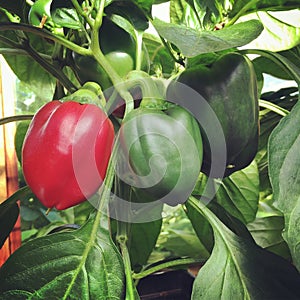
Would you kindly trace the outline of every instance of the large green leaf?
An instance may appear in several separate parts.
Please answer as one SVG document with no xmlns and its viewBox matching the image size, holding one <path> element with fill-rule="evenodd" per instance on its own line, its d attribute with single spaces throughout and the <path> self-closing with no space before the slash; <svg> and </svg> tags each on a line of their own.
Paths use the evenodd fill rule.
<svg viewBox="0 0 300 300">
<path fill-rule="evenodd" d="M 300 158 L 299 154 L 300 148 L 300 102 L 298 102 L 287 116 L 283 118 L 276 128 L 275 128 L 270 136 L 268 149 L 269 155 L 269 170 L 270 178 L 273 189 L 274 198 L 278 208 L 283 212 L 285 219 L 285 225 L 284 238 L 287 242 L 289 246 L 295 265 L 300 269 L 300 198 L 300 175 L 299 171 L 300 167 Z"/>
<path fill-rule="evenodd" d="M 192 299 L 196 300 L 201 299 L 273 299 L 299 299 L 300 295 L 299 284 L 300 286 L 300 276 L 296 268 L 284 259 L 259 247 L 250 239 L 243 238 L 235 234 L 227 227 L 206 207 L 193 198 L 189 200 L 191 205 L 195 207 L 209 221 L 213 228 L 215 240 L 215 245 L 211 256 L 204 266 L 200 270 L 195 280 L 192 295 Z"/>
<path fill-rule="evenodd" d="M 285 50 L 290 49 L 296 46 L 300 43 L 300 28 L 299 24 L 295 25 L 287 23 L 284 19 L 280 18 L 277 14 L 268 12 L 258 12 L 255 14 L 251 14 L 242 20 L 248 19 L 252 20 L 257 19 L 264 25 L 264 29 L 259 37 L 250 43 L 246 46 L 247 48 L 260 49 L 272 51 L 276 52 Z"/>
<path fill-rule="evenodd" d="M 237 218 L 241 221 L 246 224 L 254 220 L 256 215 L 258 205 L 259 195 L 259 177 L 257 165 L 256 165 L 255 161 L 246 168 L 234 173 L 230 176 L 223 179 L 216 194 L 216 198 L 218 203 L 229 213 L 233 216 Z"/>
<path fill-rule="evenodd" d="M 7 261 L 0 270 L 0 299 L 7 299 L 51 299 L 101 299 L 105 300 L 110 299 L 121 299 L 124 287 L 124 275 L 122 259 L 117 249 L 111 240 L 106 217 L 101 216 L 102 220 L 99 222 L 99 213 L 91 218 L 81 229 L 70 232 L 57 233 L 34 240 L 27 243 L 16 251 Z"/>
<path fill-rule="evenodd" d="M 251 20 L 233 25 L 217 31 L 200 31 L 180 25 L 166 23 L 155 18 L 153 25 L 161 36 L 178 47 L 181 50 L 182 54 L 188 57 L 192 57 L 204 53 L 214 52 L 232 48 L 235 47 L 246 45 L 259 36 L 263 29 L 263 28 L 260 22 L 256 20 Z"/>
<path fill-rule="evenodd" d="M 1 248 L 12 230 L 16 222 L 19 215 L 19 208 L 17 204 L 15 203 L 7 203 L 5 202 L 0 205 L 0 229 L 1 227 L 0 235 L 0 248 Z"/>
</svg>

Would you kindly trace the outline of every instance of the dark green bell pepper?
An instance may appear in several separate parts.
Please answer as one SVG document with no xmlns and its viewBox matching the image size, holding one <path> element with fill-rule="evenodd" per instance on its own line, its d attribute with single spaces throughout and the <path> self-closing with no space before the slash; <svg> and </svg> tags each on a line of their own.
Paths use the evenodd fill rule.
<svg viewBox="0 0 300 300">
<path fill-rule="evenodd" d="M 258 97 L 257 84 L 255 72 L 251 62 L 248 58 L 238 53 L 230 53 L 222 56 L 209 67 L 200 65 L 186 70 L 178 77 L 177 81 L 190 87 L 200 94 L 209 103 L 221 125 L 225 139 L 226 147 L 227 151 L 226 156 L 226 165 L 224 177 L 228 176 L 234 172 L 243 168 L 250 164 L 257 152 L 259 131 L 258 108 Z M 210 171 L 211 161 L 211 149 L 207 137 L 202 130 L 204 155 L 203 159 L 202 172 L 208 175 Z M 223 177 L 223 174 L 214 174 L 215 177 Z M 213 121 L 212 123 L 208 126 L 214 127 Z"/>
</svg>

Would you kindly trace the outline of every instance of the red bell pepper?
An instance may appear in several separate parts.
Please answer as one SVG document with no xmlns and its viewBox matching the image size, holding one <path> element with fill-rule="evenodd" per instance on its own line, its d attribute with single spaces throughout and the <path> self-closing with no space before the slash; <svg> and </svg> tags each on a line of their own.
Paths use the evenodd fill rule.
<svg viewBox="0 0 300 300">
<path fill-rule="evenodd" d="M 27 183 L 37 197 L 46 207 L 50 208 L 55 207 L 60 210 L 79 204 L 94 194 L 101 185 L 105 177 L 106 171 L 111 153 L 114 137 L 114 130 L 111 122 L 103 111 L 97 106 L 93 104 L 82 104 L 72 101 L 62 102 L 55 100 L 43 106 L 34 116 L 25 137 L 22 152 L 22 164 L 24 176 Z"/>
</svg>

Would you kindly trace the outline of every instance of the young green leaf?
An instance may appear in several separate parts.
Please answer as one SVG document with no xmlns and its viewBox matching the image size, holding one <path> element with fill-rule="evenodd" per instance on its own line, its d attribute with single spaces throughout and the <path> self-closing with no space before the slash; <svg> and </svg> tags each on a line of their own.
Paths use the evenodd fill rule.
<svg viewBox="0 0 300 300">
<path fill-rule="evenodd" d="M 101 223 L 97 217 L 91 217 L 87 223 L 80 229 L 70 232 L 58 233 L 36 239 L 27 243 L 16 251 L 7 261 L 0 270 L 0 299 L 25 299 L 21 297 L 45 299 L 47 298 L 58 299 L 121 299 L 123 293 L 124 283 L 124 275 L 122 259 L 116 247 L 111 240 L 107 225 L 107 221 L 103 215 Z"/>
<path fill-rule="evenodd" d="M 263 28 L 260 22 L 256 20 L 252 20 L 236 24 L 217 31 L 200 31 L 180 25 L 166 23 L 158 19 L 154 19 L 153 24 L 156 29 L 161 36 L 179 48 L 184 56 L 191 57 L 204 53 L 214 52 L 232 48 L 248 44 L 250 42 L 259 36 L 263 29 Z"/>
</svg>

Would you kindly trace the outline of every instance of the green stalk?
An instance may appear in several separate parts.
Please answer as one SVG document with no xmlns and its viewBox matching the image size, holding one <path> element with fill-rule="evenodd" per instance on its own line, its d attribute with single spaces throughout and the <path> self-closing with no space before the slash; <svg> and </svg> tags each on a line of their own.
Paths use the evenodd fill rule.
<svg viewBox="0 0 300 300">
<path fill-rule="evenodd" d="M 251 0 L 253 1 L 249 1 L 235 16 L 224 26 L 229 26 L 234 24 L 239 18 L 245 14 L 246 14 L 246 13 L 251 6 L 257 2 L 259 1 L 257 0 Z"/>
<path fill-rule="evenodd" d="M 55 35 L 44 29 L 28 25 L 29 24 L 16 23 L 4 22 L 0 24 L 0 31 L 14 30 L 26 32 L 31 33 L 53 41 L 60 44 L 65 47 L 81 55 L 91 55 L 91 50 L 80 46 L 68 40 L 61 36 L 57 35 Z"/>
<path fill-rule="evenodd" d="M 202 259 L 190 258 L 180 258 L 182 259 L 178 259 L 171 261 L 162 263 L 143 271 L 139 273 L 135 273 L 132 275 L 133 279 L 141 279 L 154 273 L 162 270 L 163 269 L 164 269 L 181 266 L 194 264 L 203 263 L 206 261 Z"/>
<path fill-rule="evenodd" d="M 119 93 L 122 98 L 124 99 L 126 104 L 125 115 L 134 108 L 134 105 L 132 97 L 122 79 L 108 61 L 101 50 L 101 46 L 99 42 L 99 32 L 102 22 L 105 0 L 101 0 L 94 23 L 92 31 L 91 40 L 91 48 L 92 54 L 97 61 L 103 68 L 110 78 L 114 86 Z"/>
<path fill-rule="evenodd" d="M 131 300 L 135 300 L 134 293 L 134 285 L 132 275 L 131 264 L 129 252 L 127 247 L 128 235 L 130 228 L 130 223 L 119 220 L 117 214 L 117 232 L 116 239 L 120 247 L 124 264 L 125 269 L 126 285 L 126 299 Z M 118 195 L 125 199 L 130 199 L 131 195 L 131 187 L 127 185 L 121 184 L 118 178 L 115 178 L 115 188 Z"/>
<path fill-rule="evenodd" d="M 134 285 L 132 275 L 131 265 L 130 258 L 128 250 L 126 243 L 128 238 L 123 236 L 118 238 L 118 243 L 119 243 L 123 259 L 125 269 L 126 285 L 126 299 L 131 300 L 135 300 L 134 287 Z"/>
<path fill-rule="evenodd" d="M 0 48 L 0 54 L 5 55 L 18 55 L 29 56 L 28 52 L 27 52 L 23 49 L 4 48 L 3 48 Z M 51 56 L 50 56 L 46 54 L 37 52 L 40 57 L 47 61 L 51 61 L 52 60 Z M 1 41 L 1 37 L 0 39 Z"/>
<path fill-rule="evenodd" d="M 141 70 L 142 60 L 142 46 L 143 32 L 136 31 L 136 68 L 134 68 L 138 71 Z"/>
<path fill-rule="evenodd" d="M 34 115 L 15 115 L 17 116 L 13 116 L 5 117 L 0 119 L 0 125 L 3 125 L 7 123 L 19 121 L 26 120 L 30 120 L 32 119 Z"/>
<path fill-rule="evenodd" d="M 265 108 L 266 108 L 271 111 L 275 113 L 284 117 L 289 114 L 289 111 L 271 102 L 260 99 L 259 102 L 259 106 Z"/>
<path fill-rule="evenodd" d="M 76 10 L 78 14 L 82 16 L 84 18 L 91 28 L 93 27 L 93 23 L 91 19 L 89 18 L 88 14 L 84 11 L 80 5 L 77 0 L 71 0 L 72 3 Z"/>
</svg>

